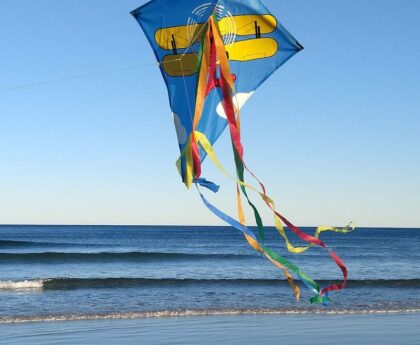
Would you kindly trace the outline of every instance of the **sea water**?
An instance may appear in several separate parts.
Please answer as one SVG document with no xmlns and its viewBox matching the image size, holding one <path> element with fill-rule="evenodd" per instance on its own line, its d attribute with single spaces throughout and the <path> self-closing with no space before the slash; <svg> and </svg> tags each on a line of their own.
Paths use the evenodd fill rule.
<svg viewBox="0 0 420 345">
<path fill-rule="evenodd" d="M 344 260 L 349 272 L 349 281 L 345 290 L 330 295 L 332 302 L 327 306 L 314 306 L 309 303 L 311 292 L 298 282 L 302 292 L 301 301 L 297 302 L 282 272 L 248 246 L 242 235 L 230 227 L 144 226 L 0 226 L 0 324 L 30 321 L 121 319 L 164 316 L 262 314 L 356 314 L 420 312 L 420 229 L 361 228 L 349 234 L 326 233 L 322 239 Z M 326 251 L 320 248 L 313 248 L 304 254 L 296 255 L 288 253 L 275 229 L 268 229 L 266 244 L 297 265 L 322 286 L 341 281 L 342 275 Z M 303 229 L 312 234 L 315 229 Z"/>
</svg>

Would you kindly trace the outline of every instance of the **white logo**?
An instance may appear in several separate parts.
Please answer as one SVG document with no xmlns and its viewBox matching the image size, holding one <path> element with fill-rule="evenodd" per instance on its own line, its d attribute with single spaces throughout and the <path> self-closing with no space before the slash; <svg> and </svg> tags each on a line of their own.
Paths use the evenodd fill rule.
<svg viewBox="0 0 420 345">
<path fill-rule="evenodd" d="M 192 14 L 189 18 L 187 23 L 188 29 L 188 38 L 191 43 L 191 47 L 193 51 L 199 51 L 199 45 L 198 41 L 201 37 L 202 31 L 204 27 L 203 23 L 214 13 L 219 21 L 223 19 L 223 25 L 221 28 L 221 32 L 225 46 L 228 47 L 234 43 L 236 38 L 236 23 L 230 11 L 226 10 L 224 6 L 220 5 L 215 6 L 214 3 L 207 3 L 199 6 L 192 11 Z"/>
</svg>

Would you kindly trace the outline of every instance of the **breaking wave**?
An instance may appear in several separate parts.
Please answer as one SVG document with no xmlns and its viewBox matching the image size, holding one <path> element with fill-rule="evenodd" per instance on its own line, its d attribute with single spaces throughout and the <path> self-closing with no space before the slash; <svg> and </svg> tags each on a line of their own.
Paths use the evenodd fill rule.
<svg viewBox="0 0 420 345">
<path fill-rule="evenodd" d="M 249 286 L 270 286 L 288 285 L 287 280 L 267 279 L 189 279 L 165 278 L 161 279 L 145 278 L 50 278 L 46 279 L 40 279 L 16 281 L 0 281 L 0 290 L 13 290 L 32 289 L 55 290 L 95 289 L 108 288 L 123 288 L 147 286 L 170 286 L 207 285 L 231 285 L 238 286 L 242 285 Z M 389 288 L 420 288 L 420 279 L 399 279 L 395 280 L 349 280 L 347 288 L 359 288 L 363 287 L 376 288 L 380 288 L 384 287 Z M 332 282 L 328 280 L 321 280 L 317 282 L 322 285 L 326 285 Z"/>
<path fill-rule="evenodd" d="M 312 315 L 320 314 L 329 315 L 336 315 L 391 314 L 414 313 L 419 313 L 420 309 L 416 308 L 370 309 L 336 309 L 282 308 L 275 308 L 271 309 L 225 309 L 191 310 L 167 310 L 155 311 L 133 312 L 122 313 L 96 314 L 52 315 L 5 317 L 0 317 L 0 324 L 9 323 L 49 322 L 66 321 L 100 320 L 123 319 L 158 318 L 179 317 L 210 316 L 226 316 L 249 315 Z"/>
<path fill-rule="evenodd" d="M 48 280 L 38 279 L 39 280 L 34 280 L 12 281 L 0 281 L 0 290 L 13 290 L 34 289 L 42 289 L 44 285 Z"/>
<path fill-rule="evenodd" d="M 227 254 L 205 254 L 183 253 L 148 252 L 105 252 L 83 253 L 49 252 L 45 252 L 41 253 L 0 253 L 0 262 L 26 262 L 30 263 L 47 262 L 91 262 L 122 261 L 144 261 L 151 260 L 155 261 L 160 260 L 177 260 L 181 259 L 185 260 L 212 259 L 224 260 L 229 259 L 247 259 L 255 257 L 255 255 Z"/>
</svg>

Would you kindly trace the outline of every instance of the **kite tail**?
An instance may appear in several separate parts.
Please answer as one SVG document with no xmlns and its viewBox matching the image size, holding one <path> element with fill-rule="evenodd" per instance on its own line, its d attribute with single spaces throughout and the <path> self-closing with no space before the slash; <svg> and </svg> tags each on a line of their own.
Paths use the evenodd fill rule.
<svg viewBox="0 0 420 345">
<path fill-rule="evenodd" d="M 310 290 L 316 294 L 310 300 L 312 304 L 325 304 L 330 300 L 328 296 L 328 291 L 339 290 L 344 288 L 345 284 L 333 285 L 327 287 L 321 290 L 318 284 L 308 276 L 298 267 L 292 263 L 286 260 L 263 244 L 245 224 L 245 220 L 240 197 L 239 188 L 237 187 L 237 199 L 238 215 L 239 221 L 235 220 L 218 209 L 208 201 L 200 191 L 199 192 L 201 199 L 207 208 L 218 217 L 230 225 L 244 233 L 246 239 L 252 248 L 263 254 L 266 258 L 278 267 L 283 270 L 295 294 L 297 300 L 299 300 L 300 293 L 298 287 L 294 283 L 289 271 L 295 274 Z M 219 161 L 215 152 L 207 138 L 203 133 L 197 132 L 195 134 L 199 144 L 220 171 L 232 180 L 236 181 L 237 185 L 259 193 L 262 198 L 264 194 L 260 193 L 257 189 L 231 176 Z M 219 189 L 215 184 L 203 178 L 194 181 L 198 190 L 199 185 L 217 193 Z M 347 270 L 344 264 L 340 258 L 327 248 L 336 263 L 341 269 L 345 278 L 345 282 L 347 279 Z M 347 230 L 337 228 L 319 227 L 316 231 L 315 238 L 318 238 L 319 234 L 324 231 L 331 231 L 342 232 Z M 310 246 L 306 247 L 298 247 L 294 253 L 300 253 L 310 248 Z M 290 248 L 289 241 L 288 250 L 293 252 Z"/>
<path fill-rule="evenodd" d="M 193 128 L 187 144 L 177 164 L 180 168 L 182 158 L 186 156 L 186 166 L 184 180 L 188 188 L 194 183 L 215 190 L 213 183 L 200 179 L 201 167 L 200 147 L 212 160 L 223 173 L 234 179 L 237 185 L 237 201 L 239 222 L 222 212 L 208 202 L 200 191 L 200 195 L 204 203 L 214 214 L 242 232 L 243 232 L 249 244 L 282 270 L 299 300 L 299 288 L 293 282 L 289 270 L 298 276 L 306 286 L 317 294 L 311 298 L 311 303 L 325 303 L 329 301 L 328 292 L 343 289 L 346 284 L 348 276 L 346 266 L 340 257 L 327 247 L 325 243 L 318 238 L 323 231 L 331 231 L 345 233 L 354 230 L 351 224 L 345 228 L 319 227 L 313 236 L 306 233 L 294 225 L 276 210 L 275 202 L 267 195 L 265 186 L 246 165 L 244 161 L 244 151 L 240 137 L 240 115 L 233 102 L 235 95 L 234 80 L 231 74 L 228 60 L 222 37 L 216 19 L 213 15 L 205 25 L 205 32 L 202 39 L 198 68 L 197 96 Z M 274 215 L 275 227 L 285 242 L 288 250 L 293 253 L 301 253 L 313 246 L 319 246 L 326 250 L 343 274 L 343 280 L 338 284 L 334 284 L 326 287 L 321 290 L 316 282 L 311 279 L 296 266 L 264 246 L 264 228 L 260 214 L 248 196 L 247 189 L 257 192 Z M 219 162 L 211 145 L 203 133 L 197 132 L 197 127 L 200 121 L 206 97 L 210 89 L 218 87 L 221 95 L 222 105 L 227 117 L 235 160 L 237 178 L 231 177 Z M 240 190 L 253 210 L 258 229 L 258 239 L 246 226 L 240 196 Z M 309 245 L 305 246 L 295 247 L 289 240 L 285 230 L 283 224 Z M 261 191 L 245 183 L 244 173 L 246 170 L 259 184 Z"/>
<path fill-rule="evenodd" d="M 329 302 L 328 296 L 321 296 L 321 291 L 320 286 L 297 266 L 289 261 L 285 259 L 274 251 L 259 242 L 252 230 L 247 227 L 218 209 L 207 200 L 199 189 L 199 185 L 215 191 L 219 188 L 212 183 L 203 179 L 199 179 L 195 181 L 197 189 L 202 200 L 206 207 L 214 214 L 222 220 L 243 233 L 249 245 L 258 252 L 262 254 L 277 267 L 283 270 L 285 276 L 295 295 L 297 301 L 299 301 L 300 295 L 300 289 L 295 283 L 292 276 L 289 271 L 293 272 L 304 284 L 309 289 L 316 294 L 310 299 L 318 303 L 325 303 Z"/>
<path fill-rule="evenodd" d="M 231 75 L 228 61 L 222 37 L 216 21 L 212 16 L 209 21 L 210 25 L 210 31 L 213 36 L 213 43 L 218 54 L 221 78 L 220 79 L 220 85 L 222 92 L 222 104 L 228 120 L 234 154 L 237 173 L 240 182 L 244 182 L 244 168 L 257 180 L 261 187 L 262 191 L 261 195 L 264 201 L 274 214 L 276 227 L 280 234 L 285 240 L 289 251 L 297 253 L 305 251 L 312 245 L 317 245 L 327 250 L 333 260 L 343 273 L 343 279 L 341 283 L 328 286 L 321 291 L 321 296 L 330 291 L 343 289 L 347 283 L 348 273 L 346 267 L 341 258 L 325 245 L 318 237 L 312 236 L 304 232 L 294 225 L 278 212 L 276 211 L 274 201 L 267 196 L 265 186 L 247 167 L 244 161 L 244 150 L 240 138 L 240 129 L 238 121 L 239 117 L 239 109 L 235 109 L 233 102 L 233 97 L 235 97 L 235 90 Z M 295 248 L 290 242 L 287 237 L 283 227 L 282 222 L 297 235 L 301 239 L 310 245 L 306 247 Z M 323 231 L 349 232 L 349 228 L 340 229 L 336 228 L 323 228 Z M 244 184 L 242 190 L 249 201 Z M 319 235 L 321 231 L 319 227 L 315 234 Z"/>
</svg>

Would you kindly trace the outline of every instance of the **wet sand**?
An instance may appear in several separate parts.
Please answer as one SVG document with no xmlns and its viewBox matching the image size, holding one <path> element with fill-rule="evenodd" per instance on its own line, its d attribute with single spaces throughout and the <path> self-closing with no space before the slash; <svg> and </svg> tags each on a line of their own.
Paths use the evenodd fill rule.
<svg viewBox="0 0 420 345">
<path fill-rule="evenodd" d="M 388 314 L 373 315 L 319 315 L 315 314 L 299 315 L 258 315 L 183 317 L 77 321 L 0 324 L 1 344 L 5 345 L 12 344 L 119 344 L 177 344 L 181 345 L 198 344 L 284 344 L 292 345 L 299 344 L 334 344 L 347 345 L 354 344 L 409 345 L 420 344 L 420 313 L 404 314 Z"/>
</svg>

